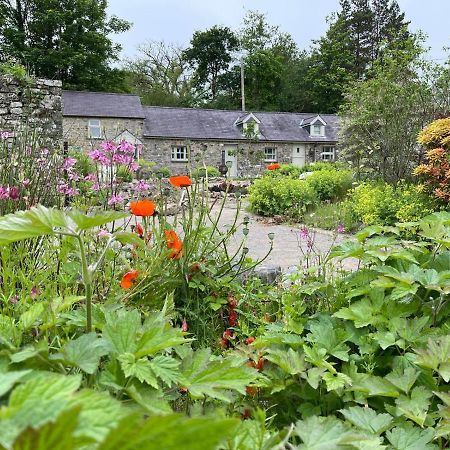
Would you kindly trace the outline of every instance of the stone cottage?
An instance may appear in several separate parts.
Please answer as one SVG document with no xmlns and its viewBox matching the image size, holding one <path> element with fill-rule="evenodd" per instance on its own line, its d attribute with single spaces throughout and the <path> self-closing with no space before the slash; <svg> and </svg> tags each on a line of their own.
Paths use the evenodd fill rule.
<svg viewBox="0 0 450 450">
<path fill-rule="evenodd" d="M 336 115 L 320 115 L 309 113 L 249 112 L 222 110 L 168 107 L 143 107 L 138 96 L 123 94 L 63 91 L 63 139 L 71 149 L 88 149 L 94 147 L 103 139 L 118 141 L 125 139 L 139 145 L 140 151 L 137 157 L 157 163 L 157 167 L 168 167 L 172 173 L 185 173 L 188 165 L 198 167 L 204 164 L 217 167 L 224 163 L 229 167 L 229 176 L 247 176 L 257 173 L 272 162 L 291 163 L 302 166 L 307 163 L 322 160 L 333 161 L 336 155 L 338 119 Z"/>
</svg>

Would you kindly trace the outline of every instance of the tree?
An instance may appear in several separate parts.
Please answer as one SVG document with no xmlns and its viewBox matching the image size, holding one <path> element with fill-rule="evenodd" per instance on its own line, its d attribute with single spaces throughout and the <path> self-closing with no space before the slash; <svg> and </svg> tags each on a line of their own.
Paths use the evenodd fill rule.
<svg viewBox="0 0 450 450">
<path fill-rule="evenodd" d="M 65 89 L 114 90 L 122 90 L 120 71 L 109 67 L 109 63 L 117 61 L 121 47 L 110 40 L 109 34 L 123 32 L 131 28 L 129 23 L 116 17 L 108 18 L 106 14 L 107 0 L 0 0 L 0 56 L 2 60 L 13 59 L 27 66 L 30 72 L 40 77 L 61 79 Z"/>
<path fill-rule="evenodd" d="M 238 40 L 234 33 L 227 27 L 221 27 L 215 26 L 203 32 L 195 32 L 190 43 L 190 47 L 183 52 L 183 59 L 188 62 L 194 70 L 194 83 L 197 89 L 202 90 L 208 99 L 214 100 L 218 94 L 219 88 L 218 80 L 221 74 L 228 70 L 232 59 L 232 53 L 238 49 Z"/>
<path fill-rule="evenodd" d="M 169 106 L 191 106 L 193 96 L 192 81 L 192 75 L 188 68 L 187 64 L 182 57 L 182 49 L 174 44 L 168 44 L 161 41 L 160 42 L 150 41 L 140 46 L 139 51 L 142 56 L 134 60 L 129 61 L 126 65 L 128 72 L 128 80 L 131 92 L 139 94 L 143 103 L 148 105 Z"/>
<path fill-rule="evenodd" d="M 341 121 L 341 129 L 339 143 L 341 157 L 351 162 L 361 177 L 381 178 L 385 181 L 392 182 L 410 178 L 412 169 L 421 160 L 423 153 L 417 144 L 417 133 L 438 113 L 434 98 L 433 91 L 440 74 L 436 67 L 423 60 L 423 51 L 418 40 L 410 38 L 409 48 L 393 51 L 386 51 L 383 59 L 375 63 L 371 78 L 354 82 L 345 95 L 345 102 L 340 111 Z M 448 111 L 448 106 L 442 104 L 438 106 L 444 111 Z"/>
<path fill-rule="evenodd" d="M 364 79 L 370 77 L 373 64 L 386 52 L 401 48 L 408 45 L 409 34 L 407 30 L 408 23 L 404 19 L 404 15 L 400 10 L 396 0 L 340 0 L 340 12 L 331 16 L 329 21 L 330 25 L 325 36 L 316 41 L 311 56 L 311 66 L 307 77 L 309 85 L 316 103 L 316 111 L 321 112 L 336 112 L 343 101 L 343 94 L 351 82 Z"/>
</svg>

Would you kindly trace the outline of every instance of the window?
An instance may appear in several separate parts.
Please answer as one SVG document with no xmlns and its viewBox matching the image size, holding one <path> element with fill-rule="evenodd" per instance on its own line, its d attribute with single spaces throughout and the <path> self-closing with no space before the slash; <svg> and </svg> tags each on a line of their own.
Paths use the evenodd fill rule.
<svg viewBox="0 0 450 450">
<path fill-rule="evenodd" d="M 333 161 L 335 158 L 335 148 L 331 146 L 324 146 L 321 155 L 321 159 L 325 161 Z"/>
<path fill-rule="evenodd" d="M 90 119 L 88 123 L 88 137 L 92 139 L 102 139 L 101 124 L 100 120 L 96 119 Z"/>
<path fill-rule="evenodd" d="M 171 156 L 171 160 L 177 162 L 181 162 L 188 161 L 188 157 L 187 148 L 186 146 L 174 146 L 173 148 L 172 146 Z"/>
<path fill-rule="evenodd" d="M 267 162 L 272 162 L 277 161 L 276 148 L 265 148 L 264 151 L 264 160 Z"/>
<path fill-rule="evenodd" d="M 311 125 L 311 136 L 324 136 L 324 126 L 320 124 L 315 124 Z"/>
</svg>

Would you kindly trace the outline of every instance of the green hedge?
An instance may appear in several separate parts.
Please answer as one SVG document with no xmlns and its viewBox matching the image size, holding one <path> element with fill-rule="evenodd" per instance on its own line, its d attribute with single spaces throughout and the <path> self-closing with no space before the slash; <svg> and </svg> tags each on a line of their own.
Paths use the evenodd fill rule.
<svg viewBox="0 0 450 450">
<path fill-rule="evenodd" d="M 352 187 L 353 175 L 351 170 L 337 170 L 323 169 L 325 170 L 314 171 L 307 179 L 308 183 L 316 192 L 320 201 L 331 200 L 335 200 L 343 198 L 347 192 Z"/>
<path fill-rule="evenodd" d="M 362 183 L 350 192 L 348 200 L 354 213 L 359 221 L 366 225 L 372 225 L 376 224 L 385 225 L 392 225 L 398 222 L 409 222 L 418 220 L 434 211 L 434 204 L 431 198 L 423 191 L 421 185 L 410 185 L 403 183 L 396 186 L 381 182 L 377 183 L 367 183 Z"/>
<path fill-rule="evenodd" d="M 249 198 L 251 209 L 258 214 L 265 216 L 282 215 L 288 216 L 294 218 L 301 218 L 308 208 L 316 204 L 318 200 L 316 192 L 306 181 L 287 177 L 263 177 L 256 180 L 250 188 L 250 193 Z"/>
</svg>

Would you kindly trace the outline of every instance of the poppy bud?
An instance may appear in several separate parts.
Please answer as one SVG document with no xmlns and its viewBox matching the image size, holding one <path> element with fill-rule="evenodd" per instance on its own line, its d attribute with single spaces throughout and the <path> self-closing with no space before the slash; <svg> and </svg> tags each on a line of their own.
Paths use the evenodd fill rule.
<svg viewBox="0 0 450 450">
<path fill-rule="evenodd" d="M 183 320 L 182 324 L 182 328 L 181 326 L 183 332 L 187 332 L 188 330 L 188 322 L 187 324 L 186 320 Z"/>
</svg>

